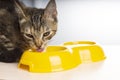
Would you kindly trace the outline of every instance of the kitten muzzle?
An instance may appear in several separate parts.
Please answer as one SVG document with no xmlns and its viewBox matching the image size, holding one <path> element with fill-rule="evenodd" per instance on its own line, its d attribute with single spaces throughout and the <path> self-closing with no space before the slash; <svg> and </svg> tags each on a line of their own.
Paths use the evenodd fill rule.
<svg viewBox="0 0 120 80">
<path fill-rule="evenodd" d="M 44 50 L 44 48 L 41 48 L 36 50 L 39 52 L 43 52 Z"/>
</svg>

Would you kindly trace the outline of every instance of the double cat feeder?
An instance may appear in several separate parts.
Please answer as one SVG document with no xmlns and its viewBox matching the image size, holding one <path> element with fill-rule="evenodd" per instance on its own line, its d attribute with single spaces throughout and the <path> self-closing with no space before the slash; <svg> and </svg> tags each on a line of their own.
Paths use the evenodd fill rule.
<svg viewBox="0 0 120 80">
<path fill-rule="evenodd" d="M 95 62 L 103 60 L 106 58 L 103 51 L 101 47 L 94 42 L 88 41 L 78 41 L 74 42 L 67 42 L 62 45 L 58 46 L 49 46 L 47 47 L 45 52 L 37 52 L 29 50 L 24 52 L 22 56 L 18 65 L 19 68 L 27 70 L 30 72 L 53 72 L 66 70 L 71 69 L 83 63 Z"/>
</svg>

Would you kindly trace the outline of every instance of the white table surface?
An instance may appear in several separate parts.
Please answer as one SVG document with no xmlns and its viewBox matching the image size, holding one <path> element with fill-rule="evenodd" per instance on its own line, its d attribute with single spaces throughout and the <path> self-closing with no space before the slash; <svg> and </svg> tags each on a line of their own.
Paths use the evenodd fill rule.
<svg viewBox="0 0 120 80">
<path fill-rule="evenodd" d="M 60 72 L 48 73 L 31 73 L 27 71 L 22 70 L 17 68 L 17 63 L 1 63 L 0 61 L 0 80 L 120 80 L 120 46 L 115 46 L 105 45 L 101 47 L 103 48 L 103 49 L 107 58 L 106 60 L 99 62 L 86 64 L 82 64 L 75 68 L 70 70 Z"/>
</svg>

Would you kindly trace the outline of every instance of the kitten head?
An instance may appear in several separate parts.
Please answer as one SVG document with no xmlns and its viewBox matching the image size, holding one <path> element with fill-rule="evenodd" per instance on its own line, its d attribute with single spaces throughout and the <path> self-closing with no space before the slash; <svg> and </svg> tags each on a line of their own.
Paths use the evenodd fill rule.
<svg viewBox="0 0 120 80">
<path fill-rule="evenodd" d="M 19 2 L 17 1 L 15 1 L 15 3 L 17 7 L 17 11 L 19 15 L 20 30 L 25 41 L 25 45 L 27 45 L 26 47 L 27 49 L 31 48 L 29 49 L 33 48 L 31 49 L 37 49 L 39 50 L 45 48 L 45 47 L 47 43 L 55 34 L 57 30 L 57 13 L 55 0 L 50 0 L 48 4 L 45 9 L 30 8 L 26 7 Z"/>
</svg>

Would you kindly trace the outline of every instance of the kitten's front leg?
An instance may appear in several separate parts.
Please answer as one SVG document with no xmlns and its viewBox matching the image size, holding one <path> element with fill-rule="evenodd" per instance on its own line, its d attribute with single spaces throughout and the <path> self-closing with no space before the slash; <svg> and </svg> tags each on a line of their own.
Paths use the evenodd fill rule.
<svg viewBox="0 0 120 80">
<path fill-rule="evenodd" d="M 6 62 L 7 63 L 16 62 L 18 58 L 19 59 L 21 57 L 22 53 L 22 51 L 18 48 L 11 50 L 7 50 L 4 46 L 0 45 L 0 62 Z"/>
</svg>

